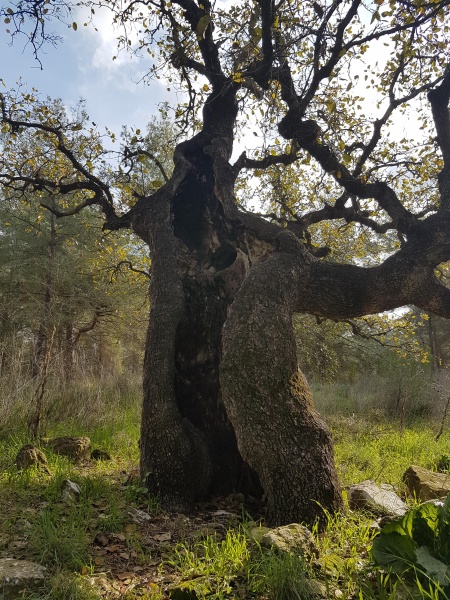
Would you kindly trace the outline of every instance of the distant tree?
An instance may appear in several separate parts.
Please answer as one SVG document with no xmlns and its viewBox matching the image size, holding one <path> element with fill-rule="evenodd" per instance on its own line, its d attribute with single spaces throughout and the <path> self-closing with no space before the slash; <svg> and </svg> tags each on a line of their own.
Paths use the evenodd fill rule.
<svg viewBox="0 0 450 600">
<path fill-rule="evenodd" d="M 411 304 L 446 318 L 450 317 L 450 291 L 436 275 L 436 267 L 450 258 L 450 94 L 448 0 L 417 2 L 342 0 L 305 1 L 241 0 L 225 6 L 204 0 L 87 2 L 83 5 L 96 10 L 98 5 L 110 8 L 115 23 L 124 27 L 120 46 L 150 53 L 149 75 L 166 78 L 186 92 L 174 114 L 187 137 L 174 148 L 174 170 L 156 191 L 143 191 L 138 184 L 132 195 L 108 178 L 103 155 L 84 156 L 70 136 L 83 125 L 48 113 L 45 103 L 24 93 L 9 93 L 0 99 L 7 157 L 23 135 L 35 135 L 52 144 L 67 166 L 64 177 L 47 172 L 44 157 L 31 157 L 14 166 L 0 157 L 0 178 L 5 188 L 65 196 L 77 192 L 69 206 L 48 207 L 57 217 L 78 212 L 90 205 L 101 207 L 107 230 L 130 228 L 148 245 L 151 257 L 150 316 L 144 371 L 144 398 L 141 435 L 141 474 L 165 505 L 181 511 L 212 492 L 240 489 L 266 492 L 269 522 L 312 521 L 340 508 L 342 501 L 334 463 L 330 433 L 312 406 L 310 392 L 297 364 L 292 317 L 297 311 L 336 320 L 349 320 Z M 238 176 L 252 172 L 261 177 L 268 168 L 286 169 L 298 165 L 289 193 L 308 202 L 286 202 L 284 185 L 269 190 L 281 209 L 266 217 L 253 213 L 248 198 L 236 200 L 235 189 L 245 188 Z M 259 146 L 231 161 L 234 140 L 246 130 Z M 406 114 L 420 137 L 393 135 L 390 126 Z M 348 247 L 369 232 L 376 254 L 357 255 Z M 122 170 L 131 153 L 123 152 Z M 11 4 L 11 17 L 21 12 Z"/>
<path fill-rule="evenodd" d="M 87 212 L 61 220 L 54 213 L 40 205 L 56 206 L 57 198 L 53 195 L 46 196 L 43 190 L 20 192 L 6 189 L 7 193 L 0 204 L 0 320 L 3 366 L 7 363 L 9 337 L 18 335 L 31 350 L 30 361 L 32 378 L 40 379 L 46 360 L 50 360 L 52 367 L 57 368 L 59 377 L 72 378 L 76 361 L 84 371 L 89 371 L 86 362 L 77 357 L 77 347 L 88 333 L 97 348 L 108 345 L 99 343 L 109 329 L 111 342 L 123 328 L 120 322 L 126 320 L 135 327 L 137 314 L 145 310 L 148 280 L 148 259 L 129 235 L 105 233 L 101 235 L 102 219 L 98 211 Z M 52 161 L 51 150 L 44 145 L 37 146 L 34 139 L 25 136 L 8 157 L 12 161 L 22 161 L 25 152 L 37 156 L 44 153 L 48 162 Z M 53 114 L 62 109 L 61 102 L 48 103 L 48 108 Z M 98 374 L 104 366 L 97 359 L 95 369 Z M 125 309 L 123 292 L 126 288 L 128 297 Z M 53 167 L 58 163 L 55 153 Z M 153 174 L 147 169 L 147 179 Z"/>
</svg>

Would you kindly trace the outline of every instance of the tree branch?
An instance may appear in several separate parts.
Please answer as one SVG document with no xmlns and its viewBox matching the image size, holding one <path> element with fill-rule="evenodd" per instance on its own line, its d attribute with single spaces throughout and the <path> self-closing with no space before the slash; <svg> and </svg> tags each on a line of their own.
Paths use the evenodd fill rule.
<svg viewBox="0 0 450 600">
<path fill-rule="evenodd" d="M 443 79 L 439 86 L 429 92 L 428 97 L 431 104 L 432 112 L 437 134 L 437 140 L 443 156 L 444 166 L 439 175 L 439 186 L 441 197 L 441 210 L 446 210 L 450 209 L 450 120 L 449 111 L 450 89 L 450 69 L 448 66 Z"/>
</svg>

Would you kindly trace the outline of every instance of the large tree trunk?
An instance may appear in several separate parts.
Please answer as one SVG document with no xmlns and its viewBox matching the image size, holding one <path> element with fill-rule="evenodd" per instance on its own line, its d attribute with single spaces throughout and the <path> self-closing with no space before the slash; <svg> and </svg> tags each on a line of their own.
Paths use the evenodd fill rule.
<svg viewBox="0 0 450 600">
<path fill-rule="evenodd" d="M 332 512 L 340 508 L 342 501 L 334 464 L 330 432 L 314 409 L 311 392 L 304 376 L 298 368 L 292 320 L 293 309 L 306 274 L 297 256 L 281 251 L 254 268 L 242 286 L 232 306 L 224 328 L 221 388 L 229 415 L 235 429 L 241 454 L 258 474 L 267 497 L 269 522 L 278 524 L 301 520 L 311 523 L 317 520 L 324 522 L 326 516 L 323 509 Z"/>
<path fill-rule="evenodd" d="M 282 261 L 293 262 L 288 253 L 275 251 L 275 235 L 281 231 L 260 220 L 246 223 L 238 216 L 233 195 L 234 175 L 228 163 L 231 147 L 234 105 L 219 97 L 215 112 L 217 122 L 209 121 L 206 113 L 204 130 L 193 139 L 180 145 L 175 152 L 175 170 L 171 181 L 154 196 L 150 204 L 143 201 L 135 210 L 133 224 L 135 231 L 149 244 L 152 261 L 150 292 L 151 309 L 144 368 L 144 399 L 141 438 L 141 473 L 151 491 L 158 494 L 164 505 L 177 510 L 187 510 L 198 500 L 212 493 L 239 491 L 259 496 L 267 494 L 269 522 L 313 521 L 323 515 L 323 508 L 333 512 L 342 505 L 329 432 L 312 407 L 311 392 L 297 367 L 291 319 L 298 295 L 299 276 L 284 280 Z M 271 277 L 278 272 L 276 285 Z"/>
</svg>

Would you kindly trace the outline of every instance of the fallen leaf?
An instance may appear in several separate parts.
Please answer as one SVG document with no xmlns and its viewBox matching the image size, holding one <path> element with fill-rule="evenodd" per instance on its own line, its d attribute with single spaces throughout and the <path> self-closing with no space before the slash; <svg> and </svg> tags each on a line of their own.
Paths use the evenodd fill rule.
<svg viewBox="0 0 450 600">
<path fill-rule="evenodd" d="M 169 532 L 165 532 L 167 533 L 163 533 L 156 535 L 152 536 L 152 540 L 153 539 L 160 542 L 170 541 L 172 537 L 172 534 Z"/>
<path fill-rule="evenodd" d="M 123 581 L 124 580 L 129 580 L 133 579 L 134 575 L 134 573 L 129 571 L 129 572 L 118 573 L 117 576 L 117 578 Z"/>
<path fill-rule="evenodd" d="M 102 533 L 98 533 L 95 537 L 94 539 L 94 543 L 100 544 L 102 546 L 107 546 L 107 545 L 110 541 L 110 539 L 106 534 Z"/>
<path fill-rule="evenodd" d="M 118 551 L 122 549 L 122 545 L 118 544 L 112 544 L 114 545 L 107 546 L 105 549 L 109 552 L 113 553 Z"/>
</svg>

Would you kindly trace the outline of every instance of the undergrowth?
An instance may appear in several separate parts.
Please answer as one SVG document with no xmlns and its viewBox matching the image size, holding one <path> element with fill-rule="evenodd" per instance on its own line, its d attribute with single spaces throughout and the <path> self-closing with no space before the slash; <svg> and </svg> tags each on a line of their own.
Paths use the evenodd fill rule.
<svg viewBox="0 0 450 600">
<path fill-rule="evenodd" d="M 231 527 L 219 535 L 202 535 L 195 541 L 163 541 L 158 555 L 150 549 L 140 528 L 131 524 L 127 509 L 132 506 L 147 512 L 151 518 L 165 522 L 180 516 L 162 514 L 158 498 L 150 496 L 137 481 L 123 488 L 123 480 L 138 460 L 139 413 L 140 407 L 139 389 L 128 390 L 126 398 L 118 387 L 106 386 L 104 396 L 93 385 L 85 383 L 69 393 L 73 399 L 65 412 L 61 409 L 54 415 L 46 414 L 45 433 L 50 437 L 61 435 L 89 435 L 93 447 L 108 451 L 112 456 L 112 461 L 93 463 L 82 467 L 46 449 L 51 475 L 35 469 L 18 472 L 13 462 L 20 447 L 27 442 L 25 411 L 8 411 L 8 428 L 3 422 L 0 431 L 0 551 L 40 562 L 49 568 L 49 576 L 42 590 L 24 595 L 24 600 L 95 600 L 110 598 L 165 600 L 172 584 L 194 590 L 189 597 L 214 599 L 311 600 L 321 597 L 338 598 L 345 600 L 400 600 L 412 599 L 446 600 L 436 587 L 419 576 L 403 577 L 374 565 L 369 552 L 377 532 L 370 515 L 346 509 L 340 516 L 329 515 L 325 532 L 314 531 L 319 554 L 312 560 L 263 548 L 254 540 L 245 524 Z M 331 427 L 335 442 L 335 456 L 345 497 L 345 486 L 367 479 L 394 485 L 399 493 L 403 492 L 402 475 L 411 464 L 448 471 L 450 436 L 446 428 L 436 441 L 440 423 L 424 420 L 403 422 L 378 410 L 362 415 L 347 412 L 325 416 Z M 145 585 L 129 587 L 113 596 L 96 585 L 100 575 L 110 581 L 115 577 L 114 571 L 102 574 L 103 565 L 96 555 L 94 542 L 98 535 L 112 540 L 117 535 L 138 573 L 157 573 Z M 77 502 L 61 502 L 61 488 L 66 478 L 80 485 L 81 495 Z M 62 406 L 63 400 L 50 395 L 47 406 Z M 18 534 L 21 546 L 15 546 Z"/>
</svg>

